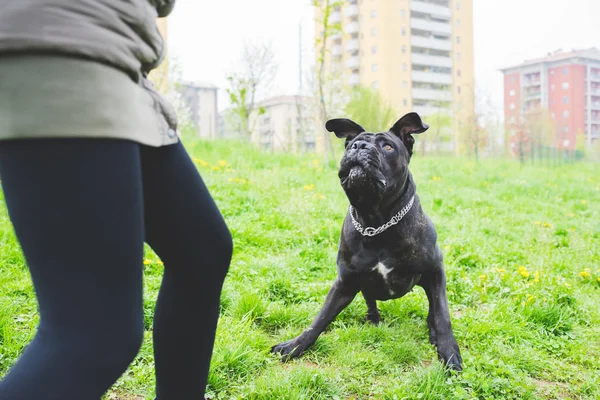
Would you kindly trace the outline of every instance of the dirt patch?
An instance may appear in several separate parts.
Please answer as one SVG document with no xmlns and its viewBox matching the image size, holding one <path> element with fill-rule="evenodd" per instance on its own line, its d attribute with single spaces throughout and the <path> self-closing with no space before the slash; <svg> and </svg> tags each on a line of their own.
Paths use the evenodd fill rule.
<svg viewBox="0 0 600 400">
<path fill-rule="evenodd" d="M 537 378 L 532 378 L 532 380 L 535 385 L 542 393 L 547 395 L 550 394 L 555 395 L 551 398 L 564 399 L 570 398 L 566 384 L 559 382 L 554 382 L 541 379 Z"/>
</svg>

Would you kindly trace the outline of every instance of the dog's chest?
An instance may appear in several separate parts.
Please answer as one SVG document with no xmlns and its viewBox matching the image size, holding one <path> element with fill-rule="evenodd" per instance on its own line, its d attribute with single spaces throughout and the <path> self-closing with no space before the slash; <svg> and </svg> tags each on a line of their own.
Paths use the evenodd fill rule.
<svg viewBox="0 0 600 400">
<path fill-rule="evenodd" d="M 375 254 L 363 254 L 355 259 L 354 267 L 359 271 L 361 283 L 361 290 L 365 296 L 382 300 L 397 298 L 401 297 L 411 290 L 419 280 L 420 275 L 403 267 L 403 265 L 392 258 L 379 256 Z"/>
</svg>

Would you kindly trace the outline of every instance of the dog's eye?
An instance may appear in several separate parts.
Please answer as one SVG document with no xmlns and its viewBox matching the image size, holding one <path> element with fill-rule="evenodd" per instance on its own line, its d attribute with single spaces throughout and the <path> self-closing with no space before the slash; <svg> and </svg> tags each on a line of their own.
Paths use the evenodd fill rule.
<svg viewBox="0 0 600 400">
<path fill-rule="evenodd" d="M 392 151 L 393 149 L 393 147 L 391 145 L 387 144 L 386 144 L 382 147 L 387 151 Z"/>
</svg>

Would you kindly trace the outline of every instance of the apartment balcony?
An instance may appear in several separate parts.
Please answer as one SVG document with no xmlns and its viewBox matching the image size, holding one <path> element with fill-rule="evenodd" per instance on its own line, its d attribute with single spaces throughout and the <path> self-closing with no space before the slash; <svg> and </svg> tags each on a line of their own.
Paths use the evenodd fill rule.
<svg viewBox="0 0 600 400">
<path fill-rule="evenodd" d="M 346 42 L 345 49 L 347 52 L 351 52 L 358 51 L 360 47 L 359 40 L 357 39 L 351 39 Z"/>
<path fill-rule="evenodd" d="M 359 23 L 357 22 L 350 22 L 344 25 L 344 32 L 347 34 L 351 34 L 358 33 L 359 31 Z"/>
<path fill-rule="evenodd" d="M 431 15 L 435 17 L 451 19 L 451 8 L 443 6 L 430 3 L 422 2 L 423 1 L 411 0 L 410 5 L 411 11 L 419 12 Z"/>
<path fill-rule="evenodd" d="M 333 11 L 329 17 L 329 22 L 332 23 L 340 23 L 342 20 L 342 13 L 339 11 Z"/>
<path fill-rule="evenodd" d="M 358 56 L 354 56 L 354 57 L 349 58 L 346 63 L 346 67 L 349 69 L 356 69 L 360 68 L 360 59 Z"/>
<path fill-rule="evenodd" d="M 412 95 L 413 99 L 427 100 L 436 101 L 452 101 L 453 97 L 451 91 L 430 89 L 412 88 Z"/>
<path fill-rule="evenodd" d="M 334 41 L 343 39 L 343 34 L 340 32 L 337 33 L 332 35 L 328 37 L 328 40 Z"/>
<path fill-rule="evenodd" d="M 440 84 L 452 84 L 452 75 L 450 74 L 437 73 L 418 71 L 412 71 L 412 76 L 411 74 L 412 81 L 418 82 Z"/>
<path fill-rule="evenodd" d="M 347 17 L 351 17 L 358 16 L 359 14 L 359 10 L 358 5 L 354 4 L 352 5 L 347 5 L 344 9 L 344 15 Z"/>
<path fill-rule="evenodd" d="M 600 74 L 591 74 L 589 77 L 592 82 L 600 82 Z"/>
<path fill-rule="evenodd" d="M 411 38 L 411 45 L 417 47 L 432 49 L 444 51 L 452 51 L 452 42 L 450 39 L 446 40 L 442 40 L 422 37 L 413 35 Z"/>
<path fill-rule="evenodd" d="M 348 84 L 351 86 L 356 86 L 360 84 L 360 75 L 357 73 L 352 73 L 348 78 Z"/>
<path fill-rule="evenodd" d="M 600 96 L 600 88 L 591 88 L 588 92 L 586 89 L 586 95 L 591 94 L 593 96 Z"/>
<path fill-rule="evenodd" d="M 541 91 L 537 91 L 533 92 L 526 92 L 524 93 L 524 97 L 526 101 L 539 100 L 541 97 Z"/>
<path fill-rule="evenodd" d="M 436 56 L 414 53 L 412 55 L 412 64 L 416 64 L 420 65 L 450 68 L 452 67 L 452 60 L 450 57 Z"/>
<path fill-rule="evenodd" d="M 334 56 L 338 56 L 342 55 L 343 51 L 343 49 L 341 45 L 335 45 L 332 47 L 331 54 Z"/>
<path fill-rule="evenodd" d="M 452 115 L 452 111 L 450 110 L 432 106 L 422 106 L 417 105 L 413 106 L 411 111 L 418 113 L 421 117 L 425 117 L 440 113 L 445 113 L 451 115 Z"/>
<path fill-rule="evenodd" d="M 600 111 L 600 102 L 592 102 L 590 106 L 590 108 L 591 110 Z"/>
<path fill-rule="evenodd" d="M 523 85 L 524 87 L 539 86 L 541 85 L 541 81 L 538 77 L 538 79 L 526 79 L 523 81 Z"/>
<path fill-rule="evenodd" d="M 411 28 L 420 30 L 427 31 L 438 34 L 448 35 L 452 35 L 452 27 L 450 23 L 445 23 L 433 21 L 417 18 L 411 18 Z"/>
</svg>

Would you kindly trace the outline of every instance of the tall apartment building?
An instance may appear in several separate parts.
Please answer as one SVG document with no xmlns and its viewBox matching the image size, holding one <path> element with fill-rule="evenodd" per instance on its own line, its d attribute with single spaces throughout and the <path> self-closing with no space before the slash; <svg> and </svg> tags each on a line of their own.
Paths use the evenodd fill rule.
<svg viewBox="0 0 600 400">
<path fill-rule="evenodd" d="M 370 86 L 378 89 L 385 100 L 401 114 L 413 111 L 425 116 L 440 112 L 453 114 L 455 138 L 459 129 L 464 129 L 474 116 L 473 4 L 473 0 L 347 0 L 345 4 L 330 15 L 330 23 L 341 23 L 344 32 L 328 39 L 327 64 L 331 72 L 340 72 L 346 84 Z M 321 15 L 317 15 L 316 35 L 322 35 Z"/>
<path fill-rule="evenodd" d="M 218 88 L 213 85 L 204 83 L 181 82 L 180 89 L 183 100 L 189 111 L 192 124 L 200 137 L 207 139 L 214 139 L 221 135 L 218 126 Z"/>
<path fill-rule="evenodd" d="M 542 58 L 532 60 L 500 70 L 504 73 L 504 94 L 505 126 L 509 136 L 509 142 L 514 149 L 520 127 L 527 120 L 528 114 L 543 109 L 547 109 L 556 127 L 556 145 L 561 148 L 574 149 L 577 135 L 583 132 L 587 144 L 591 145 L 594 140 L 600 139 L 600 50 L 592 48 L 584 50 L 574 50 L 569 52 L 557 51 Z"/>
</svg>

